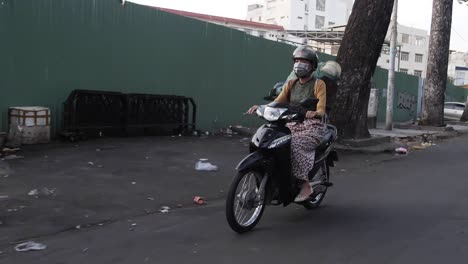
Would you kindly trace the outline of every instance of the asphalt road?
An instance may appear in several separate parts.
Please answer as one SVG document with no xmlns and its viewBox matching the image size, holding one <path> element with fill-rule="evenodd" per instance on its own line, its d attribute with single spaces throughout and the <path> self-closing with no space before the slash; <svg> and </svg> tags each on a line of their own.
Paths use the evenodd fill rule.
<svg viewBox="0 0 468 264">
<path fill-rule="evenodd" d="M 402 158 L 379 162 L 371 166 L 364 166 L 348 172 L 336 172 L 332 180 L 335 185 L 329 192 L 321 208 L 310 211 L 296 205 L 285 207 L 268 207 L 260 223 L 253 232 L 243 235 L 239 235 L 231 231 L 225 220 L 223 200 L 215 200 L 205 206 L 176 209 L 167 214 L 154 214 L 85 229 L 74 230 L 39 238 L 48 248 L 42 251 L 21 253 L 7 252 L 0 255 L 0 263 L 81 263 L 130 263 L 286 263 L 399 263 L 466 263 L 468 259 L 468 176 L 467 167 L 468 137 L 464 136 Z"/>
</svg>

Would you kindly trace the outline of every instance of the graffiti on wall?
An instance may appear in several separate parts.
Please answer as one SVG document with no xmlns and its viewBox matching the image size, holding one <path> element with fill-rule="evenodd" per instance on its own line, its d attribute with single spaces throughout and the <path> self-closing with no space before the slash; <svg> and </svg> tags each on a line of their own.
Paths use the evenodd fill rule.
<svg viewBox="0 0 468 264">
<path fill-rule="evenodd" d="M 417 97 L 413 95 L 406 92 L 398 92 L 397 108 L 401 110 L 408 111 L 410 115 L 415 115 L 417 110 Z"/>
</svg>

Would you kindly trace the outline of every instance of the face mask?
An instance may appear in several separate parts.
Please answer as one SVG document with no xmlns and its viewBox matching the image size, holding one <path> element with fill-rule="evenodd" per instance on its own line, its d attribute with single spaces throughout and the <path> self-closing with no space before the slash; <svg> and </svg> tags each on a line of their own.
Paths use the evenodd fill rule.
<svg viewBox="0 0 468 264">
<path fill-rule="evenodd" d="M 308 76 L 310 70 L 310 66 L 308 63 L 300 62 L 296 62 L 294 65 L 293 69 L 298 78 L 303 78 Z"/>
</svg>

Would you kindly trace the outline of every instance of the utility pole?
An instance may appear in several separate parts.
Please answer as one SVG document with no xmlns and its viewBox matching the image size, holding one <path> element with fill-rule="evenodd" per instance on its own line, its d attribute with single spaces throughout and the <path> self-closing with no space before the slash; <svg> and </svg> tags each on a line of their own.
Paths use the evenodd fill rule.
<svg viewBox="0 0 468 264">
<path fill-rule="evenodd" d="M 393 12 L 392 17 L 392 26 L 390 46 L 390 68 L 388 74 L 387 102 L 386 121 L 386 130 L 392 130 L 393 124 L 393 111 L 394 99 L 395 77 L 395 62 L 396 56 L 397 24 L 398 0 L 394 0 Z"/>
</svg>

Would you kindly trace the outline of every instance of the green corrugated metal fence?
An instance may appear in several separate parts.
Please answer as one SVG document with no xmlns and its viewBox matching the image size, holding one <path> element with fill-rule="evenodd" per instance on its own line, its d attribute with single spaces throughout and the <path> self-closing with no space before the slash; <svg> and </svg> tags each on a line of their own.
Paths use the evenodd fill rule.
<svg viewBox="0 0 468 264">
<path fill-rule="evenodd" d="M 463 88 L 458 86 L 456 86 L 450 83 L 448 83 L 445 95 L 445 101 L 460 102 L 464 102 L 467 100 L 468 94 L 468 89 Z"/>
<path fill-rule="evenodd" d="M 39 105 L 51 107 L 54 116 L 53 121 L 54 127 L 60 127 L 62 104 L 72 89 L 108 90 L 125 92 L 179 95 L 193 97 L 198 105 L 200 126 L 206 129 L 242 122 L 253 122 L 254 118 L 246 118 L 241 115 L 252 104 L 259 103 L 275 83 L 284 79 L 291 67 L 290 57 L 295 47 L 251 36 L 236 30 L 167 13 L 151 8 L 130 4 L 122 6 L 116 0 L 40 0 L 26 0 L 18 1 L 6 0 L 0 7 L 0 67 L 1 74 L 0 85 L 1 130 L 6 130 L 7 108 L 13 106 Z"/>
<path fill-rule="evenodd" d="M 419 78 L 418 77 L 402 73 L 396 72 L 395 77 L 394 104 L 393 122 L 403 122 L 416 119 L 417 111 Z M 377 116 L 377 122 L 385 122 L 386 117 L 388 76 L 388 70 L 384 69 L 378 67 L 374 74 L 373 79 L 375 86 L 378 90 L 379 98 L 379 102 Z"/>
<path fill-rule="evenodd" d="M 284 81 L 291 69 L 292 46 L 251 36 L 236 30 L 167 13 L 151 8 L 127 3 L 124 7 L 115 0 L 24 0 L 20 1 L 4 0 L 0 8 L 0 130 L 7 130 L 7 109 L 11 106 L 46 106 L 52 109 L 54 129 L 61 129 L 62 104 L 70 92 L 75 89 L 107 90 L 134 93 L 168 94 L 193 97 L 198 105 L 199 112 L 198 117 L 200 127 L 209 130 L 237 123 L 248 125 L 257 123 L 256 118 L 241 115 L 252 104 L 265 102 L 261 100 L 276 82 Z M 414 101 L 418 94 L 418 81 L 417 77 L 396 73 L 395 122 L 414 119 L 416 108 Z M 385 120 L 385 93 L 387 85 L 387 71 L 378 67 L 373 79 L 380 95 L 378 121 Z M 458 101 L 467 96 L 466 90 L 451 88 L 446 93 Z M 321 60 L 331 60 L 332 56 L 320 54 Z"/>
</svg>

